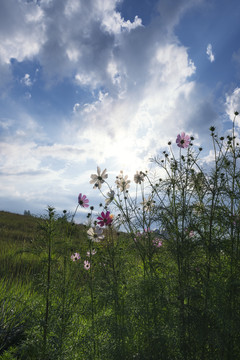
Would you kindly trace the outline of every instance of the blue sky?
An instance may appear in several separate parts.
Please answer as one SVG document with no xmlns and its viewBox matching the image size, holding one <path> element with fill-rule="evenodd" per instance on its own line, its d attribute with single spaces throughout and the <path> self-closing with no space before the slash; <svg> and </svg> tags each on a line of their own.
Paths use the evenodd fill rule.
<svg viewBox="0 0 240 360">
<path fill-rule="evenodd" d="M 232 113 L 240 108 L 240 2 L 236 0 L 87 0 L 1 0 L 0 5 L 0 187 L 0 210 L 22 213 L 28 209 L 34 214 L 42 214 L 48 205 L 55 206 L 60 213 L 63 209 L 74 212 L 79 192 L 85 193 L 94 206 L 103 200 L 89 183 L 90 175 L 96 172 L 97 165 L 108 170 L 110 182 L 114 182 L 115 177 L 121 169 L 131 177 L 138 170 L 146 170 L 150 158 L 164 150 L 169 140 L 175 142 L 176 136 L 181 130 L 195 136 L 196 144 L 204 147 L 204 156 L 208 159 L 210 149 L 209 128 L 214 123 L 222 134 L 231 128 Z"/>
</svg>

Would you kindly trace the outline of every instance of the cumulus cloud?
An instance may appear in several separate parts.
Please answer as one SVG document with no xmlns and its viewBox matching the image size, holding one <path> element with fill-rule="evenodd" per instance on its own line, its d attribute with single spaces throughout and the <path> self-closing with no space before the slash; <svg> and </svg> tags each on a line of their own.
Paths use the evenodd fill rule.
<svg viewBox="0 0 240 360">
<path fill-rule="evenodd" d="M 87 2 L 83 1 L 63 0 L 54 0 L 47 3 L 43 3 L 41 8 L 44 13 L 44 22 L 47 38 L 41 49 L 39 56 L 42 64 L 48 77 L 55 77 L 61 79 L 75 72 L 75 77 L 79 84 L 88 86 L 92 88 L 106 84 L 110 79 L 107 71 L 108 63 L 112 56 L 113 50 L 118 41 L 118 36 L 125 32 L 128 33 L 141 26 L 141 20 L 137 17 L 131 22 L 122 18 L 120 13 L 116 11 L 117 0 L 108 0 L 102 1 L 90 0 Z"/>
<path fill-rule="evenodd" d="M 2 0 L 0 6 L 0 88 L 4 89 L 4 93 L 7 92 L 7 87 L 13 80 L 11 70 L 11 63 L 12 59 L 16 59 L 21 62 L 25 59 L 31 59 L 37 55 L 44 41 L 45 34 L 41 8 L 32 2 L 9 0 Z"/>
<path fill-rule="evenodd" d="M 8 0 L 1 1 L 0 22 L 0 58 L 3 63 L 10 64 L 10 60 L 14 58 L 21 62 L 26 58 L 31 58 L 37 54 L 44 40 L 44 25 L 42 21 L 43 12 L 39 6 L 32 2 Z"/>
<path fill-rule="evenodd" d="M 231 93 L 226 95 L 226 111 L 230 119 L 233 120 L 235 116 L 234 114 L 237 110 L 238 113 L 240 113 L 240 88 L 238 87 L 234 89 L 235 90 Z M 240 124 L 239 117 L 237 117 L 237 121 L 239 122 L 239 126 Z"/>
<path fill-rule="evenodd" d="M 214 62 L 215 61 L 215 57 L 212 51 L 212 45 L 210 44 L 208 44 L 207 48 L 206 53 L 208 56 L 208 58 L 210 62 Z"/>
<path fill-rule="evenodd" d="M 183 12 L 188 8 L 202 1 L 198 0 L 174 2 L 170 9 L 167 1 L 158 2 L 160 18 L 153 23 L 150 28 L 145 29 L 141 19 L 136 16 L 132 22 L 125 18 L 115 9 L 120 0 L 90 0 L 86 2 L 81 0 L 57 0 L 34 2 L 4 0 L 1 5 L 0 26 L 0 59 L 3 63 L 10 64 L 10 60 L 14 58 L 20 61 L 37 57 L 46 75 L 46 79 L 60 80 L 74 75 L 77 82 L 82 86 L 87 86 L 93 89 L 99 86 L 106 86 L 109 91 L 115 91 L 117 95 L 122 92 L 130 81 L 135 85 L 136 77 L 148 70 L 143 62 L 149 57 L 154 46 L 167 37 L 163 26 L 170 28 L 171 20 L 167 26 L 162 19 L 173 19 L 172 26 L 176 24 Z"/>
</svg>

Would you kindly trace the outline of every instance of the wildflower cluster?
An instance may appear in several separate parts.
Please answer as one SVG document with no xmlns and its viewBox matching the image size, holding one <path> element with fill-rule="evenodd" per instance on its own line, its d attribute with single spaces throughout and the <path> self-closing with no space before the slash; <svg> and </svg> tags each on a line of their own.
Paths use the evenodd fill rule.
<svg viewBox="0 0 240 360">
<path fill-rule="evenodd" d="M 150 257 L 155 253 L 156 249 L 160 248 L 163 244 L 163 240 L 157 236 L 159 236 L 159 231 L 151 231 L 149 227 L 142 232 L 137 232 L 133 240 L 134 240 L 136 247 L 140 250 L 142 254 L 147 251 L 149 253 L 146 255 L 150 255 Z"/>
<path fill-rule="evenodd" d="M 131 232 L 141 228 L 149 227 L 155 220 L 153 215 L 156 210 L 156 206 L 158 195 L 156 188 L 160 184 L 156 183 L 154 184 L 152 179 L 148 175 L 147 171 L 137 171 L 133 177 L 133 180 L 136 186 L 141 185 L 140 190 L 141 194 L 137 193 L 134 200 L 131 196 L 131 181 L 128 175 L 125 175 L 122 170 L 120 172 L 115 181 L 115 189 L 107 183 L 106 179 L 108 179 L 107 168 L 102 172 L 99 166 L 97 168 L 97 174 L 92 174 L 91 177 L 90 183 L 94 185 L 94 189 L 98 188 L 105 198 L 105 207 L 112 206 L 119 213 L 115 218 L 115 225 L 121 226 L 122 225 Z M 177 134 L 176 143 L 179 148 L 186 149 L 188 148 L 194 138 L 182 132 L 183 133 Z M 97 219 L 98 220 L 97 224 L 101 227 L 112 225 L 113 217 L 108 209 L 105 214 L 103 211 Z M 103 185 L 107 186 L 108 190 L 105 195 L 102 191 Z M 152 189 L 150 193 L 146 194 L 144 187 Z M 170 166 L 178 166 L 177 161 L 173 161 Z M 166 151 L 164 151 L 165 159 L 168 159 L 168 155 Z M 142 217 L 141 212 L 145 212 L 144 219 Z M 185 161 L 185 157 L 182 154 L 182 161 Z M 131 225 L 129 229 L 129 225 L 131 221 Z M 169 146 L 172 144 L 169 141 Z"/>
<path fill-rule="evenodd" d="M 79 262 L 81 258 L 81 257 L 79 253 L 75 253 L 71 255 L 71 260 L 74 262 Z M 83 266 L 85 270 L 89 270 L 91 266 L 90 262 L 88 260 L 84 260 L 83 265 Z M 94 251 L 96 250 L 92 251 L 91 255 L 95 255 L 96 251 Z M 86 255 L 86 256 L 90 256 L 90 252 L 88 251 Z"/>
<path fill-rule="evenodd" d="M 96 226 L 92 226 L 87 230 L 87 234 L 89 241 L 90 239 L 90 244 L 91 250 L 86 252 L 87 257 L 91 257 L 96 254 L 96 250 L 92 248 L 92 243 L 98 243 L 104 239 L 103 228 L 111 226 L 114 218 L 110 211 L 105 211 L 107 212 L 102 211 L 99 217 L 97 217 Z M 101 173 L 99 166 L 97 169 L 97 175 L 91 175 L 91 179 L 90 183 L 95 183 L 94 188 L 98 188 L 100 189 L 105 180 L 108 176 L 106 173 L 106 169 Z M 80 193 L 78 197 L 78 206 L 85 208 L 89 207 L 89 200 L 86 195 Z M 80 254 L 77 252 L 71 255 L 71 260 L 74 262 L 79 262 L 81 258 Z M 84 260 L 83 264 L 85 269 L 89 270 L 91 266 L 90 260 Z M 113 197 L 115 195 L 110 191 L 108 194 L 109 197 Z M 92 205 L 90 208 L 92 210 L 95 208 Z M 91 216 L 90 212 L 87 217 Z M 76 210 L 73 216 L 75 216 Z"/>
</svg>

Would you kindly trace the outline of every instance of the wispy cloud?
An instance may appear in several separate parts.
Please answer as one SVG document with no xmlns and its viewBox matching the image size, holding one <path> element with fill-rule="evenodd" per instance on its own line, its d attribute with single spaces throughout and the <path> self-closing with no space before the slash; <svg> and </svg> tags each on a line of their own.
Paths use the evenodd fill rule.
<svg viewBox="0 0 240 360">
<path fill-rule="evenodd" d="M 206 53 L 208 56 L 208 58 L 210 62 L 214 62 L 215 61 L 215 57 L 212 50 L 212 45 L 210 44 L 208 44 L 207 48 Z"/>
</svg>

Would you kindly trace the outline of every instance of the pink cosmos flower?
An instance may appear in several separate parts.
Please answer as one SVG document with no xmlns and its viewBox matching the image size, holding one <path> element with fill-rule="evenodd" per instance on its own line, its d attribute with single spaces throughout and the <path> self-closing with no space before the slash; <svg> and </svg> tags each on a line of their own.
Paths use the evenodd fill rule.
<svg viewBox="0 0 240 360">
<path fill-rule="evenodd" d="M 89 201 L 86 196 L 87 195 L 83 195 L 80 193 L 78 197 L 78 202 L 81 207 L 85 208 L 89 207 Z"/>
<path fill-rule="evenodd" d="M 79 253 L 75 253 L 71 255 L 71 257 L 72 261 L 76 261 L 80 260 L 80 254 Z"/>
<path fill-rule="evenodd" d="M 101 218 L 100 216 L 96 218 L 99 220 L 98 223 L 101 227 L 109 225 L 111 225 L 113 219 L 113 215 L 110 215 L 110 212 L 108 211 L 107 210 L 106 215 L 103 211 L 101 214 Z"/>
<path fill-rule="evenodd" d="M 159 239 L 157 238 L 153 240 L 153 245 L 158 248 L 162 246 L 162 241 Z"/>
<path fill-rule="evenodd" d="M 177 135 L 177 137 L 176 142 L 178 147 L 183 148 L 187 148 L 189 146 L 190 142 L 190 136 L 185 134 L 185 132 L 181 132 L 183 133 Z"/>
<path fill-rule="evenodd" d="M 90 262 L 87 260 L 85 260 L 84 263 L 84 268 L 87 270 L 91 269 L 90 268 Z"/>
</svg>

